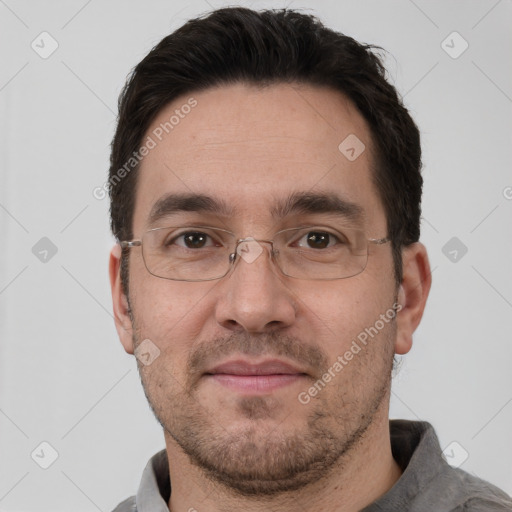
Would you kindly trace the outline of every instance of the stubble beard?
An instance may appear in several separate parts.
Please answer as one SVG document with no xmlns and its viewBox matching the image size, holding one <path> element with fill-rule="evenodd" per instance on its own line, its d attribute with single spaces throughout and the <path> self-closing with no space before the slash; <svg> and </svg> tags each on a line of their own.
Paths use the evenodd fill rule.
<svg viewBox="0 0 512 512">
<path fill-rule="evenodd" d="M 234 430 L 228 425 L 221 425 L 210 408 L 202 404 L 197 394 L 197 387 L 189 382 L 180 384 L 168 369 L 162 366 L 152 374 L 147 373 L 139 362 L 139 370 L 145 394 L 156 418 L 162 426 L 167 436 L 171 437 L 187 456 L 192 464 L 199 468 L 210 480 L 236 495 L 248 497 L 270 498 L 290 492 L 320 481 L 333 471 L 341 471 L 350 461 L 353 452 L 363 441 L 378 412 L 388 405 L 393 359 L 393 342 L 396 331 L 394 321 L 372 341 L 372 346 L 365 347 L 366 354 L 359 354 L 335 379 L 336 392 L 323 390 L 310 403 L 310 409 L 303 427 L 286 431 L 286 418 L 276 425 L 275 416 L 285 406 L 272 397 L 239 397 L 236 402 L 238 417 L 250 420 L 243 429 Z M 208 345 L 219 347 L 227 353 L 234 353 L 235 346 L 238 353 L 251 354 L 305 354 L 296 340 L 270 335 L 265 336 L 267 343 L 240 334 Z M 325 364 L 323 353 L 316 353 L 317 361 Z M 294 396 L 294 407 L 305 408 Z M 143 336 L 136 336 L 134 327 L 134 346 Z M 387 350 L 374 350 L 378 344 Z"/>
</svg>

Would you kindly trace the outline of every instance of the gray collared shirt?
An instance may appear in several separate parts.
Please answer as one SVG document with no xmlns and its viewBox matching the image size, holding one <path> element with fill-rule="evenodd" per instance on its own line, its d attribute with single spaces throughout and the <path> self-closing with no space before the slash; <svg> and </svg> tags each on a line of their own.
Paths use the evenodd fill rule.
<svg viewBox="0 0 512 512">
<path fill-rule="evenodd" d="M 403 420 L 390 420 L 391 443 L 393 456 L 403 471 L 402 476 L 390 490 L 375 502 L 364 508 L 362 512 L 471 512 L 512 511 L 512 499 L 492 484 L 473 476 L 462 470 L 451 467 L 443 458 L 439 442 L 433 428 L 429 423 Z M 144 470 L 137 495 L 120 503 L 113 512 L 169 512 L 168 505 L 171 489 L 167 456 L 166 451 L 162 450 L 152 457 Z"/>
</svg>

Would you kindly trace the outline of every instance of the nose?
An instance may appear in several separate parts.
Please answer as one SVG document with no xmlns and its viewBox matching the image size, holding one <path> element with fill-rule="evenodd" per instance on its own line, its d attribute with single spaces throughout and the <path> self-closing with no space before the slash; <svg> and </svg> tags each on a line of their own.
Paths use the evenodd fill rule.
<svg viewBox="0 0 512 512">
<path fill-rule="evenodd" d="M 235 267 L 224 279 L 219 289 L 219 298 L 216 304 L 215 316 L 218 324 L 231 330 L 242 329 L 255 333 L 281 329 L 292 325 L 296 318 L 297 304 L 288 279 L 282 276 L 272 260 L 271 255 L 272 246 L 270 242 L 247 238 L 238 244 L 235 256 Z"/>
</svg>

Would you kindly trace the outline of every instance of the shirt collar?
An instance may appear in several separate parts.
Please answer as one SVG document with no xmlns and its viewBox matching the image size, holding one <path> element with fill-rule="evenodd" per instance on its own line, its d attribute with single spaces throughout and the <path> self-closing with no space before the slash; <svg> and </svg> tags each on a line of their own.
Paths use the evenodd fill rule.
<svg viewBox="0 0 512 512">
<path fill-rule="evenodd" d="M 164 449 L 156 454 L 150 459 L 143 472 L 140 485 L 136 497 L 137 512 L 169 512 L 168 503 L 171 491 L 170 486 L 169 468 L 166 449 Z"/>
<path fill-rule="evenodd" d="M 391 447 L 393 456 L 403 472 L 401 476 L 392 488 L 376 501 L 364 508 L 362 512 L 374 512 L 386 510 L 396 510 L 397 503 L 403 506 L 402 510 L 409 509 L 409 505 L 415 497 L 428 487 L 431 482 L 450 467 L 443 458 L 438 439 L 433 426 L 427 422 L 403 420 L 390 420 L 390 429 Z"/>
</svg>

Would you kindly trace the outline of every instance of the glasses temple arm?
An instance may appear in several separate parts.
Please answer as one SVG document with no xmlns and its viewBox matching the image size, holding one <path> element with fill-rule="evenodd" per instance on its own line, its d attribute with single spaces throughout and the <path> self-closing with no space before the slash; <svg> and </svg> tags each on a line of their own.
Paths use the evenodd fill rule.
<svg viewBox="0 0 512 512">
<path fill-rule="evenodd" d="M 141 246 L 142 244 L 141 240 L 133 240 L 131 241 L 123 241 L 119 242 L 121 248 L 128 248 L 132 247 Z"/>
</svg>

